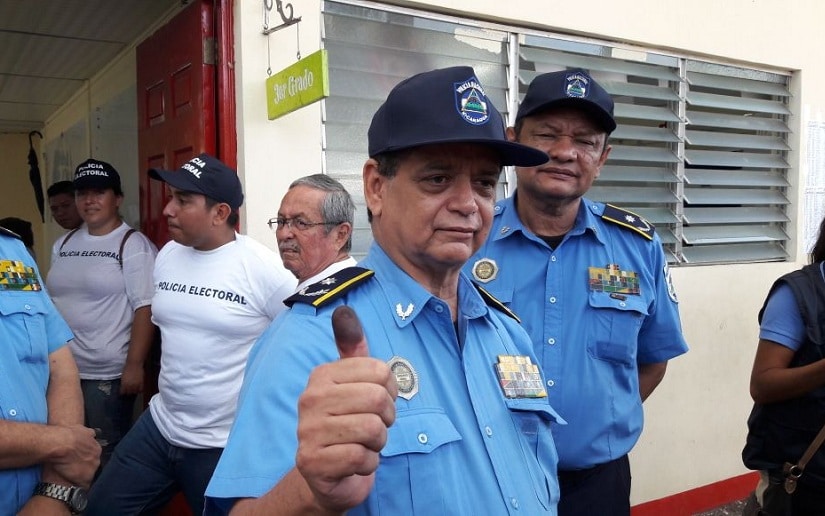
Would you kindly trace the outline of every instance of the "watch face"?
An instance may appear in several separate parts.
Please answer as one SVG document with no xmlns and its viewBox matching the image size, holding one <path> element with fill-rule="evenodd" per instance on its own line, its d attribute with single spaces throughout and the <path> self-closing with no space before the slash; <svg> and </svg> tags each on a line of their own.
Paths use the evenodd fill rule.
<svg viewBox="0 0 825 516">
<path fill-rule="evenodd" d="M 70 506 L 73 512 L 78 513 L 84 511 L 86 507 L 88 502 L 85 490 L 81 488 L 74 488 L 72 491 L 70 500 L 69 501 Z"/>
</svg>

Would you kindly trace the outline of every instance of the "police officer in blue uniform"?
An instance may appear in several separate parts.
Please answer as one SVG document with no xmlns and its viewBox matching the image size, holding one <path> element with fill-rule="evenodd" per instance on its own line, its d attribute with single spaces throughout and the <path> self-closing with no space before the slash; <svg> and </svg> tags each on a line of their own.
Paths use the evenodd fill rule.
<svg viewBox="0 0 825 516">
<path fill-rule="evenodd" d="M 83 427 L 83 406 L 78 373 L 67 343 L 73 336 L 43 288 L 44 283 L 31 256 L 17 234 L 0 227 L 0 342 L 4 346 L 0 356 L 0 483 L 0 515 L 42 515 L 78 513 L 85 507 L 85 492 L 99 464 L 100 449 L 93 430 Z"/>
<path fill-rule="evenodd" d="M 256 344 L 248 364 L 238 414 L 227 445 L 208 488 L 205 514 L 225 514 L 232 508 L 282 514 L 322 513 L 359 515 L 516 514 L 524 515 L 557 514 L 556 454 L 550 429 L 563 422 L 550 406 L 529 338 L 511 312 L 482 290 L 477 289 L 460 268 L 485 240 L 493 214 L 496 182 L 503 164 L 536 165 L 547 160 L 545 153 L 506 141 L 502 120 L 470 67 L 454 67 L 418 74 L 398 84 L 374 116 L 369 131 L 369 158 L 363 168 L 364 191 L 375 241 L 364 261 L 301 291 L 287 301 L 293 307 L 272 324 Z"/>
<path fill-rule="evenodd" d="M 668 360 L 687 351 L 661 242 L 652 225 L 637 215 L 584 197 L 609 155 L 608 136 L 616 127 L 611 96 L 582 69 L 541 74 L 533 80 L 517 113 L 515 126 L 507 129 L 508 138 L 546 152 L 551 160 L 537 167 L 516 167 L 518 186 L 514 195 L 497 203 L 492 229 L 486 243 L 466 265 L 466 272 L 522 319 L 544 373 L 551 403 L 569 424 L 553 430 L 559 454 L 560 515 L 629 515 L 630 472 L 627 454 L 638 440 L 643 424 L 642 403 L 662 380 Z"/>
</svg>

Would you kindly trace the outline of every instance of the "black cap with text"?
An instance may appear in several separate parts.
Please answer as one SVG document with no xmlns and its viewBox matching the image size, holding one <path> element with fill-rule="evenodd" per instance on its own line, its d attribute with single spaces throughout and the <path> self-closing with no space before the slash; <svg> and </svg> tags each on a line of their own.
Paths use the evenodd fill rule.
<svg viewBox="0 0 825 516">
<path fill-rule="evenodd" d="M 155 168 L 148 170 L 151 178 L 165 182 L 171 186 L 180 190 L 202 194 L 216 201 L 228 204 L 234 211 L 242 205 L 244 197 L 241 184 L 236 172 L 215 157 L 202 153 L 185 163 L 176 171 L 163 170 Z"/>
</svg>

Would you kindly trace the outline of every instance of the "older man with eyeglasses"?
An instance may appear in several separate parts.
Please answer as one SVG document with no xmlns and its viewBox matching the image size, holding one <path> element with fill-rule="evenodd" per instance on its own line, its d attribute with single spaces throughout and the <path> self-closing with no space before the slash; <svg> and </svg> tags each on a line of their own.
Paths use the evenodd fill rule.
<svg viewBox="0 0 825 516">
<path fill-rule="evenodd" d="M 275 231 L 279 250 L 284 266 L 295 275 L 299 283 L 297 290 L 301 291 L 345 268 L 356 265 L 356 260 L 349 255 L 352 245 L 353 222 L 355 206 L 350 195 L 341 183 L 323 174 L 315 174 L 300 178 L 292 183 L 282 200 L 277 217 L 268 221 L 269 227 Z"/>
</svg>

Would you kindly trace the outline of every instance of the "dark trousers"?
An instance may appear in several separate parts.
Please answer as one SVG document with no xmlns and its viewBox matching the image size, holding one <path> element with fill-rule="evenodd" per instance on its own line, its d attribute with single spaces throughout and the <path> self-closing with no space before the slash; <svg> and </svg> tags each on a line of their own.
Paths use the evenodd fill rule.
<svg viewBox="0 0 825 516">
<path fill-rule="evenodd" d="M 85 426 L 96 429 L 98 441 L 102 449 L 98 475 L 108 462 L 116 446 L 131 428 L 136 396 L 132 395 L 122 396 L 120 392 L 121 379 L 111 380 L 81 380 L 81 387 L 84 400 L 85 416 Z"/>
<path fill-rule="evenodd" d="M 601 464 L 585 470 L 565 471 L 558 471 L 561 498 L 558 507 L 558 516 L 630 516 L 630 498 L 631 477 L 628 457 L 626 455 L 607 463 Z"/>
<path fill-rule="evenodd" d="M 825 516 L 825 486 L 818 482 L 803 478 L 798 482 L 796 489 L 790 497 L 790 507 L 784 505 L 784 512 L 780 510 L 780 514 L 774 514 L 760 510 L 759 515 L 764 516 Z M 784 485 L 784 476 L 780 470 L 769 471 L 770 487 L 763 493 L 763 502 L 766 507 L 782 506 L 782 503 L 773 503 L 772 497 L 777 496 L 782 500 L 786 499 L 784 492 L 778 492 L 775 487 Z"/>
<path fill-rule="evenodd" d="M 194 449 L 182 448 L 171 444 L 161 435 L 152 418 L 150 411 L 146 410 L 116 448 L 114 454 L 89 492 L 89 503 L 84 515 L 89 516 L 123 516 L 155 514 L 171 500 L 176 493 L 182 492 L 194 516 L 202 514 L 205 490 L 222 452 L 222 448 Z"/>
</svg>

